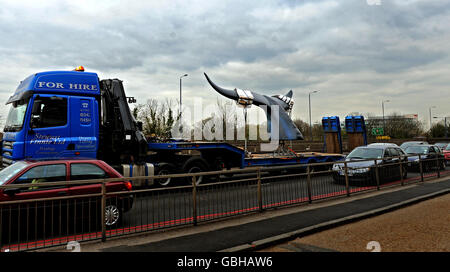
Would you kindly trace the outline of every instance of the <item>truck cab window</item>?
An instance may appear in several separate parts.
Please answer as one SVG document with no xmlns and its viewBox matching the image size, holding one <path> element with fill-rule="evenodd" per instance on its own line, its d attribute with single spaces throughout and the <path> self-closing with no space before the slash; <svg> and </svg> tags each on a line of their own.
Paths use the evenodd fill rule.
<svg viewBox="0 0 450 272">
<path fill-rule="evenodd" d="M 62 126 L 66 125 L 67 121 L 67 98 L 59 97 L 38 97 L 34 102 L 32 110 L 31 123 L 31 128 L 38 128 L 53 127 Z"/>
</svg>

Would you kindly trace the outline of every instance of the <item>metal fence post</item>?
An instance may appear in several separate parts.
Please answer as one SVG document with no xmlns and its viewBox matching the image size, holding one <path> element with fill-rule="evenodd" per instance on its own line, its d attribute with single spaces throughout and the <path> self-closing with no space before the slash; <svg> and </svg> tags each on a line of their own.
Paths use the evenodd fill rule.
<svg viewBox="0 0 450 272">
<path fill-rule="evenodd" d="M 403 171 L 403 162 L 401 156 L 399 156 L 399 162 L 400 172 L 401 186 L 404 186 Z"/>
<path fill-rule="evenodd" d="M 308 198 L 308 202 L 311 203 L 312 203 L 312 198 L 311 181 L 311 174 L 310 167 L 311 166 L 307 165 L 307 182 Z"/>
<path fill-rule="evenodd" d="M 421 179 L 421 182 L 424 182 L 424 178 L 423 165 L 420 153 L 419 156 L 419 167 Z"/>
<path fill-rule="evenodd" d="M 193 203 L 193 225 L 196 226 L 197 224 L 197 200 L 196 193 L 197 195 L 196 182 L 196 176 L 192 176 L 192 183 L 193 187 L 192 191 Z"/>
<path fill-rule="evenodd" d="M 348 171 L 348 167 L 347 162 L 344 162 L 345 172 L 345 181 L 346 189 L 346 193 L 348 197 L 350 196 L 349 183 Z"/>
<path fill-rule="evenodd" d="M 379 168 L 377 160 L 374 160 L 375 164 L 375 174 L 376 182 L 377 190 L 380 190 L 380 185 L 379 172 Z"/>
<path fill-rule="evenodd" d="M 106 209 L 106 185 L 104 180 L 102 183 L 101 192 L 102 196 L 101 201 L 101 217 L 102 235 L 102 239 L 101 237 L 102 242 L 105 242 L 106 240 L 106 213 L 105 215 Z"/>
<path fill-rule="evenodd" d="M 257 173 L 257 195 L 259 211 L 262 212 L 263 212 L 262 194 L 261 177 L 261 170 L 262 169 L 258 168 Z"/>
<path fill-rule="evenodd" d="M 437 156 L 436 161 L 437 174 L 437 178 L 440 178 L 440 160 L 439 156 Z"/>
</svg>

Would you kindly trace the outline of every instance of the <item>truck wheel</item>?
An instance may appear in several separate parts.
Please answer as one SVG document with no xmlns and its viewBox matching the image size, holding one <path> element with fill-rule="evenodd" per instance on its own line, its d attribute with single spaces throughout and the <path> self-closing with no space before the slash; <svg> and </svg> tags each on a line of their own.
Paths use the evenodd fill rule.
<svg viewBox="0 0 450 272">
<path fill-rule="evenodd" d="M 185 173 L 193 173 L 204 172 L 208 171 L 207 162 L 201 158 L 197 157 L 192 157 L 186 161 L 183 167 L 184 174 Z M 196 179 L 196 185 L 198 185 L 205 181 L 207 179 L 206 176 L 197 176 Z M 188 184 L 192 184 L 192 178 L 187 176 L 186 181 Z"/>
<path fill-rule="evenodd" d="M 168 175 L 175 173 L 174 172 L 174 167 L 172 164 L 166 163 L 164 163 L 160 165 L 158 170 L 156 174 L 157 176 Z M 156 184 L 161 187 L 166 187 L 170 186 L 173 179 L 169 177 L 170 178 L 164 178 L 158 179 L 156 180 Z"/>
</svg>

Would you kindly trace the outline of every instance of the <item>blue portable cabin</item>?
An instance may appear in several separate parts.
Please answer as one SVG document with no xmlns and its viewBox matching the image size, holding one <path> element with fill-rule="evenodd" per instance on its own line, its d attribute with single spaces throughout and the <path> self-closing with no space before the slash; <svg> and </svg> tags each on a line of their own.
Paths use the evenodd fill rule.
<svg viewBox="0 0 450 272">
<path fill-rule="evenodd" d="M 332 116 L 330 117 L 324 117 L 322 118 L 322 122 L 323 130 L 325 135 L 324 140 L 324 153 L 327 149 L 327 139 L 326 134 L 331 133 L 336 136 L 338 146 L 339 148 L 339 153 L 342 153 L 342 135 L 341 131 L 340 120 L 338 116 Z"/>
<path fill-rule="evenodd" d="M 362 116 L 348 116 L 345 118 L 345 122 L 346 132 L 349 133 L 361 133 L 363 136 L 364 145 L 368 145 L 367 138 L 367 132 L 364 117 Z"/>
</svg>

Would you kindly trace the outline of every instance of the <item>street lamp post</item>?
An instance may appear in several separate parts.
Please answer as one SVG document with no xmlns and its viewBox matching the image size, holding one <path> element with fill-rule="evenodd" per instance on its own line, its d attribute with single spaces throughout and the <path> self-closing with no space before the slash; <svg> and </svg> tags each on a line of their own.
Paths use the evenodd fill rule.
<svg viewBox="0 0 450 272">
<path fill-rule="evenodd" d="M 390 100 L 382 100 L 382 108 L 383 124 L 383 130 L 384 134 L 386 134 L 385 123 L 385 118 L 384 107 L 384 103 L 390 102 Z"/>
<path fill-rule="evenodd" d="M 432 110 L 430 109 L 435 108 L 436 108 L 436 106 L 433 106 L 429 107 L 429 112 L 430 126 L 430 131 L 432 127 Z"/>
<path fill-rule="evenodd" d="M 181 121 L 182 107 L 182 78 L 188 76 L 188 74 L 185 74 L 181 76 L 180 79 L 180 103 L 179 114 L 179 118 Z"/>
<path fill-rule="evenodd" d="M 316 91 L 309 92 L 308 97 L 309 95 L 309 112 L 310 134 L 310 138 L 311 142 L 313 140 L 312 137 L 312 125 L 311 108 L 311 95 L 312 93 L 316 93 L 320 91 L 318 90 L 314 90 Z"/>
</svg>

